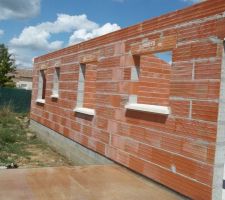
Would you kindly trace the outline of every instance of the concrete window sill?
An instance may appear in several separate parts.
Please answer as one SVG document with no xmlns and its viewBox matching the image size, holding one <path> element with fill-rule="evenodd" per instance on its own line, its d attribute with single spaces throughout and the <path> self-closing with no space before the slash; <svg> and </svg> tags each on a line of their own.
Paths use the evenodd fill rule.
<svg viewBox="0 0 225 200">
<path fill-rule="evenodd" d="M 56 99 L 60 98 L 59 97 L 59 95 L 57 94 L 53 94 L 52 93 L 51 98 Z"/>
<path fill-rule="evenodd" d="M 124 107 L 127 109 L 132 110 L 134 110 L 146 112 L 161 114 L 165 115 L 169 115 L 170 113 L 170 108 L 166 106 L 151 105 L 147 104 L 141 104 L 136 103 L 132 104 L 128 104 Z"/>
<path fill-rule="evenodd" d="M 86 108 L 82 107 L 78 107 L 76 108 L 72 111 L 76 112 L 89 115 L 92 116 L 96 115 L 95 114 L 95 110 L 93 109 Z"/>
<path fill-rule="evenodd" d="M 41 104 L 45 104 L 45 99 L 37 99 L 36 102 L 37 103 Z"/>
</svg>

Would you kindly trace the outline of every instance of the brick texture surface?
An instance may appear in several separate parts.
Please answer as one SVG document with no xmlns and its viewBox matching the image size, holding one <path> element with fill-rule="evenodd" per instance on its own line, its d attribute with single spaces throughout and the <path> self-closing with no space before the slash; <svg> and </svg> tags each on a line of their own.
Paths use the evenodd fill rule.
<svg viewBox="0 0 225 200">
<path fill-rule="evenodd" d="M 31 118 L 49 128 L 123 165 L 171 188 L 193 199 L 200 200 L 212 199 L 212 184 L 217 128 L 218 104 L 219 98 L 221 70 L 222 40 L 225 35 L 225 0 L 215 0 L 201 3 L 124 29 L 113 33 L 36 58 L 34 64 L 32 104 L 31 105 Z M 94 117 L 79 113 L 74 113 L 78 90 L 79 63 L 86 63 L 84 99 L 84 107 L 95 109 L 96 114 Z M 131 94 L 137 96 L 137 103 L 170 106 L 171 114 L 167 116 L 151 113 L 127 110 L 125 108 Z M 44 105 L 36 104 L 38 89 L 38 77 L 39 71 L 43 66 L 47 66 L 46 72 L 47 76 L 46 96 Z M 51 99 L 55 62 L 60 63 L 59 99 Z M 154 56 L 155 52 L 172 51 L 172 65 L 167 64 Z M 139 81 L 131 81 L 131 69 L 136 65 L 135 56 L 140 56 L 140 68 Z"/>
</svg>

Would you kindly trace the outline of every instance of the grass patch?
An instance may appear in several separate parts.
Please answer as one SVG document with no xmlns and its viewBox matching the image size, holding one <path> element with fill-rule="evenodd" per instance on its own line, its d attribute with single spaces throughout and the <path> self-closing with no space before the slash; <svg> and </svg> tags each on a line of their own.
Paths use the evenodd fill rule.
<svg viewBox="0 0 225 200">
<path fill-rule="evenodd" d="M 11 163 L 15 164 L 20 167 L 35 167 L 58 166 L 69 166 L 72 164 L 68 160 L 61 156 L 47 145 L 47 144 L 38 139 L 34 133 L 29 129 L 29 116 L 25 114 L 21 114 L 15 113 L 10 110 L 12 110 L 10 106 L 6 106 L 0 109 L 0 166 L 7 166 L 11 164 Z"/>
<path fill-rule="evenodd" d="M 10 106 L 6 106 L 2 108 L 1 107 L 0 114 L 0 165 L 7 165 L 11 163 L 15 163 L 18 158 L 21 157 L 27 157 L 31 154 L 25 149 L 25 145 L 29 142 L 26 135 L 26 130 L 23 123 L 22 123 L 20 119 L 21 115 L 12 112 L 10 108 Z"/>
</svg>

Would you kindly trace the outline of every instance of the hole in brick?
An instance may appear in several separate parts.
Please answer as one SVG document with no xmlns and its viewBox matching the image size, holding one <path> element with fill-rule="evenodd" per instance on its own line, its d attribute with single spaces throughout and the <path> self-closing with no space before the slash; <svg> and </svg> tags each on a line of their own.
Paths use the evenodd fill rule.
<svg viewBox="0 0 225 200">
<path fill-rule="evenodd" d="M 171 171 L 174 173 L 176 173 L 176 167 L 173 163 L 171 166 Z"/>
</svg>

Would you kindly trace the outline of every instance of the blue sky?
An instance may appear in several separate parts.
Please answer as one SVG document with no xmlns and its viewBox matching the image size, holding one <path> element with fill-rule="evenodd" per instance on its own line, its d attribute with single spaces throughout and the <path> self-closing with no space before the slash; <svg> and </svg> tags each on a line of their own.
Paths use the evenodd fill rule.
<svg viewBox="0 0 225 200">
<path fill-rule="evenodd" d="M 73 44 L 75 44 L 116 30 L 117 30 L 169 12 L 177 10 L 199 2 L 201 0 L 0 0 L 0 43 L 3 43 L 7 45 L 11 53 L 15 55 L 18 67 L 32 67 L 32 58 Z"/>
</svg>

